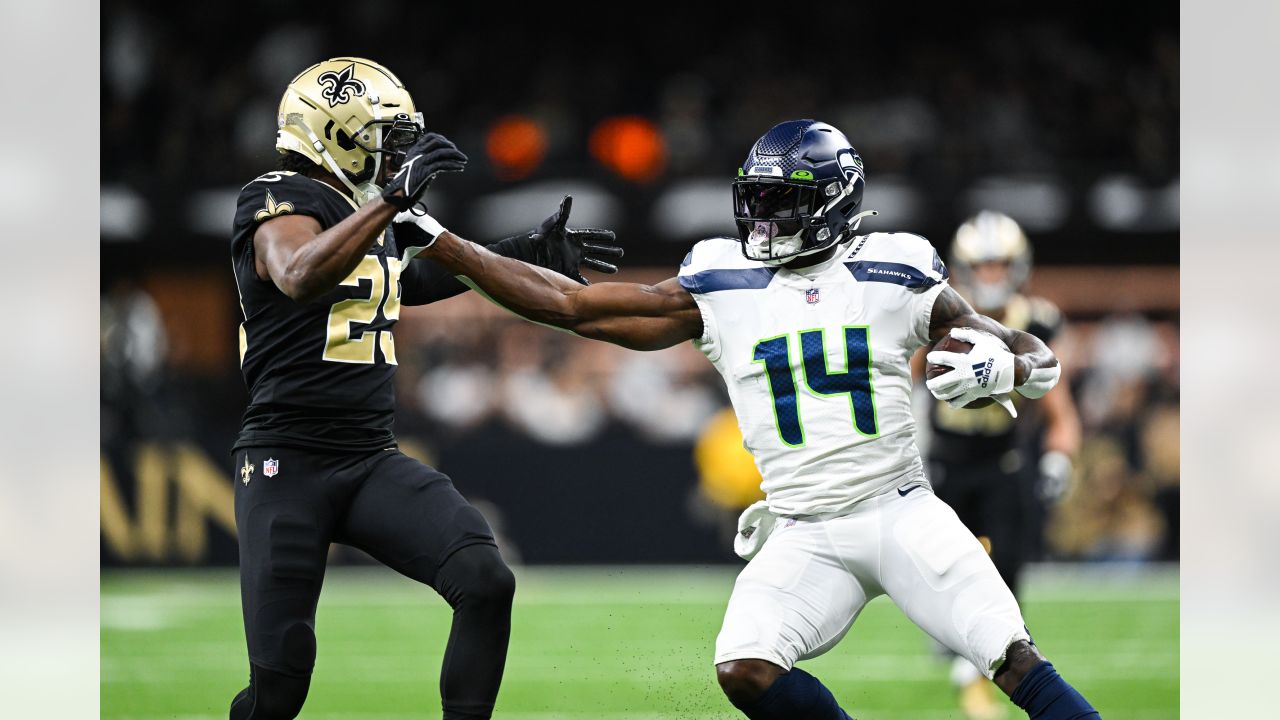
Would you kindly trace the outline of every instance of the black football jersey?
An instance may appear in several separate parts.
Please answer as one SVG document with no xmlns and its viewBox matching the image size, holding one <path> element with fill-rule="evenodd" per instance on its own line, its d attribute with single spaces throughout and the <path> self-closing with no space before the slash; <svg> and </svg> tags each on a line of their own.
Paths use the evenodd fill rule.
<svg viewBox="0 0 1280 720">
<path fill-rule="evenodd" d="M 282 171 L 265 174 L 246 185 L 239 194 L 232 238 L 232 259 L 244 320 L 239 329 L 240 361 L 250 398 L 235 447 L 278 445 L 361 451 L 394 447 L 393 422 L 396 357 L 392 328 L 399 316 L 401 300 L 401 262 L 395 247 L 393 232 L 388 228 L 346 279 L 325 295 L 309 303 L 298 303 L 256 273 L 253 237 L 260 223 L 285 214 L 308 215 L 328 229 L 356 211 L 355 202 L 329 185 L 303 175 Z"/>
<path fill-rule="evenodd" d="M 976 409 L 956 409 L 941 401 L 934 401 L 929 412 L 932 434 L 929 449 L 931 459 L 947 462 L 996 462 L 1009 451 L 1026 446 L 1035 440 L 1039 429 L 1033 413 L 1028 412 L 1026 398 L 1015 392 L 1010 395 L 1021 417 L 1015 421 L 1006 410 L 995 404 Z M 1061 329 L 1063 321 L 1060 311 L 1050 301 L 1015 294 L 1007 305 L 1002 324 L 1012 329 L 1028 332 L 1046 343 L 1050 343 Z"/>
</svg>

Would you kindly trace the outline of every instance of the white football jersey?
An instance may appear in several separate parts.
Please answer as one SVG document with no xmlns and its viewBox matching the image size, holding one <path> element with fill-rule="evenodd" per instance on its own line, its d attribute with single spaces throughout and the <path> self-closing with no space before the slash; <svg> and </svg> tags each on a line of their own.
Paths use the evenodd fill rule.
<svg viewBox="0 0 1280 720">
<path fill-rule="evenodd" d="M 685 259 L 677 279 L 695 297 L 704 321 L 704 335 L 695 343 L 723 376 L 748 449 L 754 456 L 771 511 L 782 516 L 838 513 L 913 476 L 924 477 L 911 407 L 910 357 L 927 342 L 932 304 L 946 285 L 947 271 L 931 244 L 921 236 L 905 233 L 874 233 L 856 238 L 843 253 L 818 266 L 795 271 L 746 259 L 736 239 L 716 238 L 699 242 Z"/>
</svg>

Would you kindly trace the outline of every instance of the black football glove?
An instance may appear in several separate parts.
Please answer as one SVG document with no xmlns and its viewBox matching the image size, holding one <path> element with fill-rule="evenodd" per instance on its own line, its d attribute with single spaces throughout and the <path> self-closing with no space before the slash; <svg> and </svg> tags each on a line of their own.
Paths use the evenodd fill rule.
<svg viewBox="0 0 1280 720">
<path fill-rule="evenodd" d="M 584 267 L 612 275 L 618 271 L 617 266 L 600 258 L 618 259 L 624 256 L 624 250 L 616 244 L 616 237 L 614 231 L 599 229 L 567 229 L 566 225 L 569 218 L 572 202 L 572 196 L 565 196 L 558 210 L 528 236 L 533 249 L 534 264 L 550 269 L 584 285 L 590 284 L 581 274 L 580 268 Z"/>
<path fill-rule="evenodd" d="M 460 151 L 452 141 L 436 133 L 426 133 L 407 150 L 399 170 L 387 184 L 382 193 L 382 198 L 402 212 L 422 202 L 422 198 L 435 175 L 441 172 L 461 172 L 469 159 Z"/>
</svg>

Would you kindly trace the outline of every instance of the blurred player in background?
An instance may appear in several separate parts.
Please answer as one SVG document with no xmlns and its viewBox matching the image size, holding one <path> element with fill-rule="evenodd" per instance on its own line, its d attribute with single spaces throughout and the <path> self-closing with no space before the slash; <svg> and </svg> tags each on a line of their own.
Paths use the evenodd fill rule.
<svg viewBox="0 0 1280 720">
<path fill-rule="evenodd" d="M 444 719 L 490 718 L 507 653 L 514 582 L 483 516 L 456 491 L 449 477 L 399 452 L 393 431 L 395 346 L 392 330 L 403 305 L 423 305 L 461 293 L 467 288 L 434 263 L 412 259 L 432 235 L 414 224 L 425 221 L 424 193 L 436 173 L 462 171 L 467 159 L 449 140 L 424 130 L 422 118 L 402 83 L 382 65 L 359 58 L 334 58 L 305 69 L 287 87 L 279 108 L 279 168 L 244 185 L 238 200 L 231 251 L 244 319 L 240 329 L 241 367 L 251 397 L 233 453 L 243 615 L 250 662 L 250 682 L 230 703 L 232 720 L 294 719 L 305 702 L 316 655 L 315 614 L 331 541 L 357 547 L 402 574 L 436 589 L 453 608 L 454 618 L 441 669 L 440 688 Z M 612 241 L 611 232 L 566 230 L 562 221 L 492 245 L 493 252 L 546 266 L 577 284 L 580 263 L 610 272 L 617 269 L 586 254 L 620 255 L 618 248 L 585 244 L 583 240 Z"/>
<path fill-rule="evenodd" d="M 761 472 L 766 500 L 749 508 L 740 521 L 739 553 L 750 560 L 736 582 L 716 645 L 717 677 L 729 700 L 751 720 L 846 720 L 848 716 L 825 686 L 794 663 L 823 654 L 841 641 L 869 600 L 886 593 L 916 625 L 974 663 L 1036 720 L 1081 720 L 1099 715 L 1035 648 L 1014 598 L 979 542 L 930 488 L 916 442 L 911 406 L 911 357 L 916 349 L 949 336 L 973 345 L 967 352 L 930 352 L 929 360 L 953 368 L 928 382 L 931 392 L 958 407 L 986 398 L 1041 397 L 1058 382 L 1058 361 L 1040 339 L 978 314 L 947 283 L 947 270 L 927 240 L 908 233 L 857 234 L 865 180 L 862 160 L 840 131 L 826 123 L 800 120 L 778 124 L 755 143 L 732 186 L 739 238 L 714 238 L 697 243 L 675 277 L 654 285 L 608 283 L 584 287 L 527 264 L 501 257 L 442 229 L 425 253 L 525 318 L 633 349 L 656 350 L 692 340 L 723 376 L 746 442 Z"/>
<path fill-rule="evenodd" d="M 1063 384 L 1033 404 L 1012 398 L 1020 413 L 1017 420 L 997 404 L 977 409 L 957 409 L 942 401 L 933 403 L 930 410 L 929 477 L 939 498 L 948 503 L 987 549 L 1006 584 L 1017 594 L 1023 566 L 1039 547 L 1045 506 L 1063 496 L 1071 480 L 1072 460 L 1080 444 L 1080 422 L 1068 387 Z M 978 311 L 1013 329 L 1024 331 L 1051 345 L 1063 325 L 1062 315 L 1049 300 L 1020 294 L 1032 270 L 1032 250 L 1020 225 L 1005 214 L 984 210 L 963 223 L 954 236 L 949 261 L 954 287 Z M 963 657 L 955 656 L 950 677 L 959 690 L 962 709 L 970 720 L 991 720 L 1002 716 L 1004 707 L 996 703 L 991 686 L 979 669 Z M 917 368 L 923 371 L 923 354 L 917 354 Z"/>
</svg>

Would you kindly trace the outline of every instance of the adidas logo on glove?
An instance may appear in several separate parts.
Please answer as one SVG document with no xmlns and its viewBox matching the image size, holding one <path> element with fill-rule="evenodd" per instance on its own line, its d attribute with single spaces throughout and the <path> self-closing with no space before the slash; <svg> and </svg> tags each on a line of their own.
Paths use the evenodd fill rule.
<svg viewBox="0 0 1280 720">
<path fill-rule="evenodd" d="M 986 388 L 989 382 L 994 362 L 994 358 L 990 358 L 984 363 L 980 363 L 972 365 L 979 386 Z"/>
</svg>

